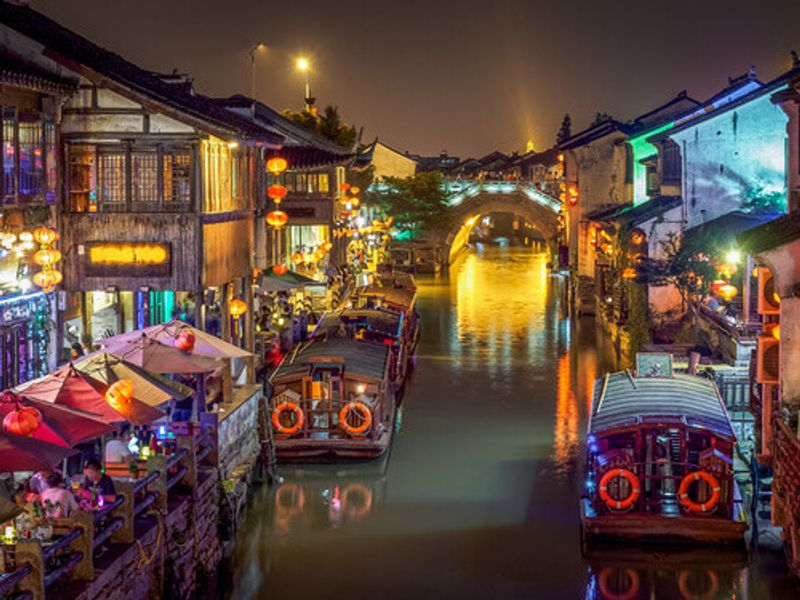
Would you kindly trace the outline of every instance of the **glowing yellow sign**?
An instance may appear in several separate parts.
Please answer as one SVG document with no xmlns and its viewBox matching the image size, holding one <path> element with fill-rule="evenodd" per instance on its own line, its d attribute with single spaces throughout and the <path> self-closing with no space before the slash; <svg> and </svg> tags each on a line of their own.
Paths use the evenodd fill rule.
<svg viewBox="0 0 800 600">
<path fill-rule="evenodd" d="M 144 243 L 110 243 L 92 246 L 89 250 L 89 259 L 92 264 L 103 265 L 160 265 L 169 261 L 170 255 L 168 248 L 163 245 Z"/>
</svg>

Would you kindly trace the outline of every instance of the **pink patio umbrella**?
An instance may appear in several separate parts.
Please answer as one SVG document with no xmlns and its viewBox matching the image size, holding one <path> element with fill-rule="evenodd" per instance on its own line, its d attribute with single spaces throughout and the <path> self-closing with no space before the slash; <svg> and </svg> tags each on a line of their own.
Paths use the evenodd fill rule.
<svg viewBox="0 0 800 600">
<path fill-rule="evenodd" d="M 222 366 L 215 359 L 192 352 L 187 352 L 149 337 L 139 332 L 139 337 L 106 349 L 108 353 L 117 356 L 130 363 L 149 371 L 164 374 L 208 373 Z"/>
<path fill-rule="evenodd" d="M 191 334 L 195 337 L 194 347 L 191 354 L 215 358 L 248 358 L 251 353 L 210 334 L 179 320 L 174 320 L 166 323 L 100 340 L 102 344 L 108 348 L 114 348 L 139 339 L 143 335 L 150 339 L 154 339 L 168 346 L 172 346 L 182 333 Z"/>
<path fill-rule="evenodd" d="M 91 413 L 91 416 L 106 423 L 130 422 L 136 425 L 146 425 L 164 417 L 163 412 L 135 398 L 135 391 L 124 413 L 115 409 L 106 399 L 105 395 L 110 386 L 92 378 L 71 365 L 67 365 L 25 387 L 22 393 L 26 399 L 65 406 L 75 410 Z"/>
<path fill-rule="evenodd" d="M 22 408 L 34 408 L 41 416 L 41 422 L 27 437 L 56 445 L 68 447 L 93 439 L 114 431 L 115 428 L 99 420 L 89 413 L 74 410 L 60 405 L 26 399 L 10 392 L 4 392 L 0 398 L 0 419 L 4 419 L 10 414 Z"/>
<path fill-rule="evenodd" d="M 67 447 L 51 444 L 19 435 L 13 434 L 0 430 L 0 472 L 15 472 L 48 470 L 59 464 L 65 459 L 77 453 L 77 451 Z"/>
</svg>

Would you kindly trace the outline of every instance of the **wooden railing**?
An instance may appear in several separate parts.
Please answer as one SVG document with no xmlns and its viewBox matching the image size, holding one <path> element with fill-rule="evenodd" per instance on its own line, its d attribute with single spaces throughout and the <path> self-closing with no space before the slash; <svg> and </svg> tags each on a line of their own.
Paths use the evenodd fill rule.
<svg viewBox="0 0 800 600">
<path fill-rule="evenodd" d="M 218 452 L 218 438 L 216 426 L 194 434 L 177 437 L 178 450 L 174 454 L 151 456 L 147 462 L 148 475 L 138 479 L 115 479 L 116 499 L 98 510 L 76 512 L 70 519 L 56 519 L 51 522 L 61 532 L 53 543 L 45 544 L 36 539 L 20 541 L 13 546 L 4 548 L 7 572 L 0 576 L 0 597 L 43 599 L 47 596 L 48 590 L 61 581 L 92 581 L 95 576 L 95 560 L 107 543 L 124 544 L 136 543 L 134 524 L 148 513 L 154 513 L 160 518 L 167 513 L 170 494 L 176 493 L 179 487 L 191 488 L 197 484 L 199 466 L 217 466 Z M 8 571 L 9 561 L 14 569 Z"/>
</svg>

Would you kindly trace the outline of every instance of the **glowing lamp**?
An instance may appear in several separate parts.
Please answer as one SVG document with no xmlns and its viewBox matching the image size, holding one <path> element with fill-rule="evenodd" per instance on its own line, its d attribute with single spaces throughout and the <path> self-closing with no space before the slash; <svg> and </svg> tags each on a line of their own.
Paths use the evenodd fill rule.
<svg viewBox="0 0 800 600">
<path fill-rule="evenodd" d="M 38 427 L 42 421 L 42 414 L 36 409 L 31 407 L 20 406 L 11 411 L 4 417 L 2 425 L 5 431 L 14 434 L 29 437 Z"/>
<path fill-rule="evenodd" d="M 360 198 L 356 197 L 352 197 L 350 198 L 349 199 L 349 204 L 356 207 L 360 205 Z"/>
<path fill-rule="evenodd" d="M 558 161 L 563 163 L 565 159 L 565 157 L 563 153 L 559 153 L 557 157 L 557 159 Z"/>
<path fill-rule="evenodd" d="M 271 226 L 275 228 L 279 228 L 285 225 L 288 221 L 288 215 L 284 212 L 280 210 L 276 210 L 267 214 L 266 219 L 267 223 Z"/>
<path fill-rule="evenodd" d="M 237 318 L 246 313 L 248 308 L 246 303 L 242 300 L 237 298 L 232 300 L 230 304 L 229 310 L 231 317 Z"/>
<path fill-rule="evenodd" d="M 273 157 L 268 159 L 266 163 L 266 169 L 271 173 L 276 176 L 280 175 L 282 173 L 287 169 L 288 165 L 287 160 L 281 157 Z"/>
<path fill-rule="evenodd" d="M 351 186 L 350 190 L 351 194 L 356 195 L 359 193 L 360 193 L 360 188 L 356 186 Z"/>
<path fill-rule="evenodd" d="M 349 190 L 351 187 L 352 186 L 348 183 L 344 183 L 341 185 L 341 189 L 345 191 Z"/>
<path fill-rule="evenodd" d="M 42 245 L 49 245 L 58 240 L 59 234 L 55 230 L 45 227 L 38 227 L 33 232 L 33 239 L 38 243 Z"/>
<path fill-rule="evenodd" d="M 610 256 L 613 254 L 613 247 L 611 243 L 606 242 L 600 245 L 601 250 L 605 255 Z"/>
<path fill-rule="evenodd" d="M 719 289 L 724 285 L 726 284 L 726 280 L 719 279 L 712 281 L 710 288 L 713 293 L 719 293 Z"/>
<path fill-rule="evenodd" d="M 333 245 L 331 242 L 324 242 L 322 245 L 322 249 L 326 252 L 328 252 L 332 249 Z"/>
<path fill-rule="evenodd" d="M 196 336 L 192 333 L 188 331 L 185 331 L 180 333 L 173 343 L 174 347 L 182 351 L 187 352 L 192 352 L 195 346 L 196 340 Z"/>
<path fill-rule="evenodd" d="M 28 243 L 33 241 L 34 237 L 32 233 L 27 231 L 25 232 L 20 233 L 19 238 L 21 242 Z"/>
<path fill-rule="evenodd" d="M 781 301 L 781 298 L 778 293 L 773 293 L 773 300 L 776 305 L 780 305 Z"/>
<path fill-rule="evenodd" d="M 732 250 L 727 253 L 726 258 L 727 263 L 739 263 L 741 259 L 741 253 L 737 250 Z"/>
<path fill-rule="evenodd" d="M 60 261 L 62 256 L 60 251 L 53 249 L 43 249 L 36 252 L 33 258 L 35 263 L 41 266 L 47 266 L 52 265 Z"/>
<path fill-rule="evenodd" d="M 645 240 L 646 239 L 644 234 L 643 233 L 638 231 L 634 231 L 631 235 L 631 242 L 635 245 L 641 245 Z"/>
<path fill-rule="evenodd" d="M 563 192 L 562 191 L 559 195 L 559 200 L 562 201 L 562 202 L 566 200 L 566 194 Z"/>
<path fill-rule="evenodd" d="M 63 276 L 61 272 L 53 269 L 48 269 L 34 274 L 33 281 L 39 287 L 46 291 L 50 291 L 63 280 Z"/>
<path fill-rule="evenodd" d="M 718 292 L 723 299 L 727 301 L 731 300 L 738 295 L 738 288 L 730 283 L 726 283 L 719 288 Z"/>
<path fill-rule="evenodd" d="M 269 197 L 277 202 L 281 200 L 286 197 L 288 191 L 286 187 L 282 185 L 274 184 L 269 187 L 267 193 Z"/>
<path fill-rule="evenodd" d="M 559 185 L 560 192 L 561 191 L 566 191 L 566 184 L 565 182 L 561 182 Z"/>
<path fill-rule="evenodd" d="M 296 253 L 292 254 L 291 259 L 294 263 L 300 263 L 304 261 L 304 255 L 301 253 Z"/>
<path fill-rule="evenodd" d="M 107 390 L 104 397 L 107 403 L 113 408 L 125 416 L 129 416 L 132 408 L 131 399 L 133 397 L 134 385 L 132 381 L 127 379 L 120 379 L 111 385 Z"/>
<path fill-rule="evenodd" d="M 776 340 L 780 340 L 780 325 L 777 323 L 765 325 L 765 332 L 770 335 Z"/>
<path fill-rule="evenodd" d="M 622 276 L 625 279 L 635 279 L 637 276 L 637 272 L 635 268 L 631 267 L 626 267 L 628 268 L 623 269 Z"/>
<path fill-rule="evenodd" d="M 344 205 L 348 205 L 351 201 L 350 197 L 346 196 L 342 196 L 338 198 L 338 200 L 339 204 Z"/>
<path fill-rule="evenodd" d="M 282 264 L 277 264 L 272 267 L 273 272 L 277 275 L 283 275 L 287 273 L 288 272 L 288 268 L 286 265 Z"/>
<path fill-rule="evenodd" d="M 730 263 L 725 263 L 718 266 L 717 267 L 718 272 L 725 277 L 730 277 L 735 274 L 738 270 L 736 264 L 728 262 Z"/>
</svg>

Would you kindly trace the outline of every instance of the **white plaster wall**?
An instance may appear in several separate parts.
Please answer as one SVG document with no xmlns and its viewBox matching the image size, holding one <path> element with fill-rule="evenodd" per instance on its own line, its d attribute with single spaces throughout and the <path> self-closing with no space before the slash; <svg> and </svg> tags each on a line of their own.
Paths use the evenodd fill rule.
<svg viewBox="0 0 800 600">
<path fill-rule="evenodd" d="M 747 192 L 761 188 L 766 192 L 785 192 L 785 157 L 787 116 L 780 108 L 772 103 L 768 93 L 762 97 L 671 136 L 674 141 L 680 145 L 684 162 L 682 195 L 686 203 L 688 220 L 687 227 L 693 227 L 738 209 L 747 199 Z"/>
<path fill-rule="evenodd" d="M 159 114 L 151 114 L 149 118 L 150 120 L 150 133 L 191 133 L 195 131 L 193 127 L 179 122 L 169 117 Z"/>
<path fill-rule="evenodd" d="M 64 114 L 62 121 L 62 132 L 66 133 L 79 132 L 115 132 L 126 133 L 131 132 L 139 133 L 143 132 L 144 124 L 144 117 L 140 115 L 96 114 Z"/>
<path fill-rule="evenodd" d="M 387 177 L 406 178 L 415 176 L 417 162 L 379 143 L 374 148 L 372 163 L 374 167 L 374 175 L 376 179 L 383 179 Z"/>
</svg>

